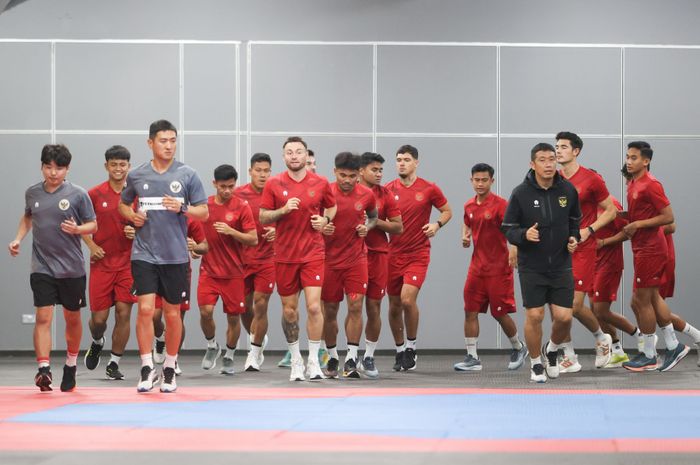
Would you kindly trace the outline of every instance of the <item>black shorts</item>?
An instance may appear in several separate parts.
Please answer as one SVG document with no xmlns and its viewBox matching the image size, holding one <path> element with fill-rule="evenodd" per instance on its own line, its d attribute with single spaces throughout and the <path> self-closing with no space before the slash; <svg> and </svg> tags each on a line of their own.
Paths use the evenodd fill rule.
<svg viewBox="0 0 700 465">
<path fill-rule="evenodd" d="M 546 304 L 552 304 L 567 308 L 573 308 L 574 288 L 574 282 L 572 270 L 548 273 L 526 272 L 519 271 L 519 277 L 523 299 L 523 304 L 525 308 L 535 308 L 544 306 Z"/>
<path fill-rule="evenodd" d="M 189 263 L 177 264 L 153 264 L 148 262 L 137 260 L 132 260 L 131 265 L 133 280 L 133 293 L 136 295 L 157 294 L 171 304 L 179 304 L 188 299 L 189 287 Z"/>
<path fill-rule="evenodd" d="M 62 305 L 65 310 L 73 311 L 77 311 L 86 306 L 86 276 L 74 278 L 55 278 L 47 274 L 39 273 L 32 273 L 30 276 L 30 285 L 33 292 L 34 306 L 40 307 L 52 306 L 58 304 Z"/>
</svg>

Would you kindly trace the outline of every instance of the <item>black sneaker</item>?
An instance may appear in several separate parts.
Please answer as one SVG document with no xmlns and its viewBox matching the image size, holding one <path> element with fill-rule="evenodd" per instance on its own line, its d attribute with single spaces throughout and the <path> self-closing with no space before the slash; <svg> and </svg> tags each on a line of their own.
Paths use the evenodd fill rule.
<svg viewBox="0 0 700 465">
<path fill-rule="evenodd" d="M 338 377 L 339 359 L 331 357 L 328 361 L 326 368 L 322 370 L 324 374 L 328 379 L 337 379 Z"/>
<path fill-rule="evenodd" d="M 415 349 L 407 348 L 405 351 L 404 356 L 402 362 L 402 370 L 407 371 L 415 370 L 416 366 L 417 355 Z"/>
<path fill-rule="evenodd" d="M 357 361 L 353 359 L 349 359 L 344 363 L 343 376 L 345 378 L 359 379 L 360 375 L 357 368 Z"/>
<path fill-rule="evenodd" d="M 393 370 L 398 372 L 399 370 L 400 372 L 402 368 L 405 351 L 400 351 L 402 352 L 397 352 L 395 358 L 395 363 L 393 366 Z"/>
<path fill-rule="evenodd" d="M 160 388 L 160 391 L 164 393 L 170 393 L 175 392 L 177 388 L 176 379 L 175 369 L 171 367 L 167 367 L 163 369 L 163 377 Z"/>
<path fill-rule="evenodd" d="M 40 388 L 40 391 L 44 392 L 48 391 L 52 391 L 52 376 L 49 365 L 44 367 L 40 367 L 35 377 L 35 385 Z"/>
<path fill-rule="evenodd" d="M 63 373 L 63 377 L 61 382 L 60 389 L 63 392 L 71 392 L 75 389 L 76 385 L 76 377 L 77 367 L 75 366 L 70 367 L 64 364 Z"/>
<path fill-rule="evenodd" d="M 545 370 L 542 364 L 538 363 L 531 367 L 531 376 L 530 381 L 536 383 L 544 383 L 547 381 L 547 377 L 545 374 Z"/>
<path fill-rule="evenodd" d="M 547 341 L 542 347 L 542 354 L 544 354 L 547 362 L 546 371 L 548 379 L 549 378 L 555 379 L 559 377 L 559 367 L 557 357 L 558 359 L 558 351 L 554 351 L 550 352 L 547 351 L 548 345 Z"/>
<path fill-rule="evenodd" d="M 88 370 L 93 370 L 99 366 L 100 362 L 100 355 L 103 348 L 103 345 L 98 344 L 93 341 L 91 344 L 90 348 L 86 353 L 84 359 L 84 364 Z"/>
<path fill-rule="evenodd" d="M 124 375 L 120 372 L 119 368 L 118 363 L 111 361 L 106 368 L 106 378 L 110 380 L 124 380 Z"/>
</svg>

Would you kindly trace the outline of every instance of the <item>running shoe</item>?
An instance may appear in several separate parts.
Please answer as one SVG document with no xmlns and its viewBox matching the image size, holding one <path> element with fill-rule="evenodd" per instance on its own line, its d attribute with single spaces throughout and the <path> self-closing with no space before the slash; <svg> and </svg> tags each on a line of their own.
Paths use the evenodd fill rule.
<svg viewBox="0 0 700 465">
<path fill-rule="evenodd" d="M 321 369 L 325 368 L 327 365 L 330 358 L 330 354 L 329 353 L 326 349 L 320 347 L 319 352 L 319 356 L 318 356 Z"/>
<path fill-rule="evenodd" d="M 217 341 L 215 348 L 207 347 L 206 351 L 201 363 L 201 368 L 204 370 L 210 370 L 216 367 L 217 361 L 221 354 L 221 348 Z"/>
<path fill-rule="evenodd" d="M 290 377 L 290 381 L 304 381 L 305 379 L 304 373 L 305 367 L 302 359 L 301 358 L 298 360 L 292 360 L 290 363 L 291 370 Z"/>
<path fill-rule="evenodd" d="M 77 367 L 75 366 L 70 367 L 64 364 L 63 371 L 63 377 L 61 382 L 60 389 L 63 392 L 71 392 L 75 389 L 76 385 L 76 377 Z"/>
<path fill-rule="evenodd" d="M 518 370 L 523 364 L 525 360 L 529 353 L 527 348 L 525 344 L 520 340 L 521 345 L 521 349 L 512 349 L 508 366 L 508 370 Z"/>
<path fill-rule="evenodd" d="M 107 365 L 106 370 L 106 378 L 109 380 L 124 380 L 124 375 L 120 372 L 119 367 L 117 363 L 112 361 Z"/>
<path fill-rule="evenodd" d="M 542 354 L 546 362 L 546 373 L 548 378 L 555 379 L 559 377 L 560 371 L 560 367 L 557 362 L 558 351 L 547 351 L 548 343 L 545 343 L 542 348 Z M 539 382 L 544 382 L 542 381 L 536 381 Z"/>
<path fill-rule="evenodd" d="M 99 366 L 100 362 L 100 355 L 103 348 L 103 344 L 98 344 L 93 341 L 89 349 L 86 353 L 84 357 L 84 361 L 85 367 L 89 370 L 93 370 Z"/>
<path fill-rule="evenodd" d="M 292 365 L 291 356 L 291 352 L 287 351 L 282 359 L 278 362 L 277 366 L 281 368 L 290 368 Z"/>
<path fill-rule="evenodd" d="M 614 354 L 614 352 L 611 356 L 611 360 L 610 361 L 604 368 L 615 368 L 622 367 L 622 364 L 626 362 L 630 361 L 629 357 L 626 353 L 618 354 Z"/>
<path fill-rule="evenodd" d="M 453 367 L 455 371 L 482 371 L 482 366 L 481 361 L 477 358 L 473 357 L 471 354 L 467 354 L 464 360 L 460 362 L 454 363 Z"/>
<path fill-rule="evenodd" d="M 183 372 L 179 366 L 179 363 L 176 359 L 175 364 L 175 375 L 177 376 L 181 376 Z"/>
<path fill-rule="evenodd" d="M 379 377 L 379 372 L 375 365 L 374 357 L 365 357 L 361 363 L 361 368 L 364 373 L 368 378 L 375 379 Z"/>
<path fill-rule="evenodd" d="M 251 372 L 256 372 L 260 371 L 259 357 L 255 357 L 252 351 L 250 351 L 247 356 L 244 366 L 244 371 Z M 227 359 L 224 357 L 224 365 Z"/>
<path fill-rule="evenodd" d="M 538 363 L 531 367 L 531 374 L 530 381 L 536 383 L 546 383 L 547 377 L 545 374 L 545 369 L 541 363 Z"/>
<path fill-rule="evenodd" d="M 395 363 L 393 366 L 393 370 L 399 372 L 397 371 L 401 371 L 403 362 L 403 358 L 405 353 L 405 351 L 400 351 L 402 352 L 397 352 L 395 356 Z"/>
<path fill-rule="evenodd" d="M 358 370 L 357 363 L 355 359 L 349 358 L 351 359 L 346 360 L 344 364 L 343 373 L 343 378 L 360 379 L 360 374 Z"/>
<path fill-rule="evenodd" d="M 416 349 L 408 348 L 404 351 L 404 355 L 402 361 L 401 368 L 405 371 L 411 371 L 416 369 L 417 354 L 415 350 Z"/>
<path fill-rule="evenodd" d="M 39 367 L 37 374 L 35 376 L 35 385 L 40 388 L 42 392 L 52 391 L 52 374 L 49 366 Z"/>
<path fill-rule="evenodd" d="M 234 362 L 233 358 L 228 357 L 224 357 L 222 360 L 222 367 L 220 371 L 221 374 L 227 375 L 231 375 L 235 374 L 234 366 Z M 255 371 L 253 370 L 245 370 L 248 371 Z"/>
<path fill-rule="evenodd" d="M 317 359 L 315 360 L 311 359 L 307 361 L 307 374 L 310 381 L 316 381 L 320 380 L 325 379 L 319 363 Z M 303 367 L 303 361 L 302 364 Z"/>
<path fill-rule="evenodd" d="M 578 361 L 578 355 L 573 355 L 572 357 L 568 357 L 564 354 L 559 361 L 559 373 L 576 373 L 581 371 L 582 367 Z"/>
<path fill-rule="evenodd" d="M 162 381 L 160 387 L 160 392 L 165 393 L 174 393 L 177 389 L 175 369 L 171 367 L 165 367 L 163 370 L 163 374 Z"/>
<path fill-rule="evenodd" d="M 638 372 L 656 370 L 657 366 L 657 357 L 648 358 L 643 352 L 634 357 L 631 361 L 622 363 L 622 367 L 631 371 Z"/>
<path fill-rule="evenodd" d="M 603 334 L 603 342 L 596 342 L 595 352 L 596 350 L 595 365 L 596 368 L 602 368 L 608 364 L 611 360 L 612 338 L 609 334 Z"/>
<path fill-rule="evenodd" d="M 674 350 L 666 350 L 663 361 L 662 365 L 657 369 L 661 372 L 665 372 L 670 370 L 673 368 L 689 353 L 690 349 L 686 344 L 679 343 Z"/>
<path fill-rule="evenodd" d="M 159 364 L 163 364 L 165 360 L 165 341 L 161 341 L 155 338 L 153 353 L 153 359 L 154 363 Z"/>
<path fill-rule="evenodd" d="M 137 386 L 137 392 L 148 392 L 152 390 L 159 377 L 156 369 L 150 367 L 146 365 L 141 367 L 140 380 Z"/>
<path fill-rule="evenodd" d="M 337 379 L 339 375 L 338 371 L 339 367 L 339 359 L 331 357 L 328 362 L 326 367 L 323 371 L 325 375 L 328 379 Z"/>
</svg>

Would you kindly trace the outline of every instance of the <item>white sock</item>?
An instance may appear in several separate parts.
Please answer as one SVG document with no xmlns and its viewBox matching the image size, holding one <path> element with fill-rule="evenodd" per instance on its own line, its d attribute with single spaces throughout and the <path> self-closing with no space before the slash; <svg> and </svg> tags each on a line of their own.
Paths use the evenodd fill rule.
<svg viewBox="0 0 700 465">
<path fill-rule="evenodd" d="M 327 348 L 325 340 L 322 339 L 320 342 L 320 349 L 325 350 L 327 350 Z"/>
<path fill-rule="evenodd" d="M 406 349 L 410 349 L 415 350 L 416 348 L 416 339 L 410 340 L 412 339 L 407 339 L 406 345 Z"/>
<path fill-rule="evenodd" d="M 288 349 L 291 354 L 291 360 L 293 361 L 297 361 L 302 359 L 302 357 L 300 351 L 299 342 L 298 340 L 292 343 L 288 343 Z"/>
<path fill-rule="evenodd" d="M 661 328 L 667 350 L 673 350 L 677 347 L 679 343 L 676 337 L 672 324 L 668 324 L 668 325 Z"/>
<path fill-rule="evenodd" d="M 564 355 L 570 359 L 575 357 L 576 356 L 572 341 L 571 341 L 560 344 L 558 346 L 564 350 Z"/>
<path fill-rule="evenodd" d="M 141 366 L 147 366 L 153 369 L 154 367 L 152 355 L 149 351 L 149 353 L 140 355 L 141 361 Z"/>
<path fill-rule="evenodd" d="M 350 344 L 348 344 L 348 348 L 345 361 L 349 360 L 350 359 L 357 360 L 358 356 L 358 345 Z"/>
<path fill-rule="evenodd" d="M 315 341 L 309 340 L 308 343 L 309 351 L 308 360 L 317 362 L 318 364 L 318 356 L 320 348 L 320 341 Z"/>
<path fill-rule="evenodd" d="M 111 363 L 113 362 L 117 364 L 118 365 L 120 361 L 121 357 L 121 355 L 117 355 L 112 352 L 110 355 L 110 359 L 109 363 Z"/>
<path fill-rule="evenodd" d="M 509 340 L 514 350 L 521 350 L 524 344 L 520 341 L 518 333 L 516 332 L 514 336 L 509 338 Z"/>
<path fill-rule="evenodd" d="M 226 358 L 233 359 L 234 357 L 236 348 L 234 347 L 232 348 L 228 346 L 228 344 L 227 343 L 226 350 L 224 356 Z"/>
<path fill-rule="evenodd" d="M 644 346 L 643 351 L 645 355 L 649 358 L 654 358 L 656 355 L 655 340 L 654 339 L 655 334 L 641 334 L 644 341 Z"/>
<path fill-rule="evenodd" d="M 103 346 L 104 346 L 105 342 L 105 340 L 104 336 L 99 339 L 94 339 L 93 337 L 93 342 L 98 345 Z"/>
<path fill-rule="evenodd" d="M 207 339 L 207 349 L 214 349 L 217 347 L 217 343 L 215 337 L 211 339 Z"/>
<path fill-rule="evenodd" d="M 72 367 L 77 365 L 77 359 L 78 353 L 73 353 L 67 352 L 66 360 L 65 365 Z"/>
<path fill-rule="evenodd" d="M 605 340 L 604 339 L 605 334 L 599 326 L 598 330 L 593 333 L 594 337 L 596 338 L 596 342 L 601 343 Z"/>
<path fill-rule="evenodd" d="M 373 342 L 369 341 L 370 340 L 365 339 L 365 350 L 364 357 L 374 357 L 374 353 L 376 349 L 377 343 L 377 341 Z"/>
<path fill-rule="evenodd" d="M 171 355 L 166 352 L 165 360 L 163 366 L 165 368 L 175 368 L 177 359 L 177 354 L 173 355 Z"/>
<path fill-rule="evenodd" d="M 405 351 L 406 346 L 405 343 L 404 343 L 400 345 L 396 345 L 396 352 L 399 353 Z"/>
<path fill-rule="evenodd" d="M 39 368 L 48 367 L 50 366 L 50 364 L 48 360 L 42 360 L 38 362 L 38 366 Z"/>
<path fill-rule="evenodd" d="M 542 362 L 540 357 L 536 357 L 538 358 L 530 358 L 530 363 L 532 368 L 533 367 L 538 364 L 541 364 Z"/>
<path fill-rule="evenodd" d="M 686 322 L 686 325 L 682 332 L 692 338 L 696 344 L 700 344 L 700 331 L 689 323 Z"/>
<path fill-rule="evenodd" d="M 545 348 L 546 352 L 554 352 L 558 351 L 562 346 L 563 348 L 563 344 L 560 345 L 553 343 L 550 339 L 546 347 Z"/>
<path fill-rule="evenodd" d="M 327 348 L 330 358 L 333 358 L 337 360 L 339 359 L 338 351 L 337 350 L 337 346 L 334 346 L 330 348 Z"/>
<path fill-rule="evenodd" d="M 619 341 L 618 342 L 614 342 L 612 348 L 612 352 L 617 355 L 621 355 L 625 353 L 624 352 L 621 345 Z"/>
<path fill-rule="evenodd" d="M 471 337 L 465 337 L 465 341 L 467 352 L 470 355 L 475 358 L 478 358 L 477 351 L 477 339 L 479 338 Z"/>
</svg>

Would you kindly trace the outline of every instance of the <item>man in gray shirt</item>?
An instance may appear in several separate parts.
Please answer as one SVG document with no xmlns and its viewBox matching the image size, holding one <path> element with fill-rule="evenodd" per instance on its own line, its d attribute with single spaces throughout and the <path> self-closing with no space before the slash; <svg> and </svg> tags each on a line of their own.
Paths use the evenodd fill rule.
<svg viewBox="0 0 700 465">
<path fill-rule="evenodd" d="M 180 318 L 180 305 L 189 287 L 188 271 L 189 263 L 187 240 L 187 218 L 205 221 L 208 216 L 207 197 L 200 179 L 192 168 L 176 160 L 177 130 L 169 121 L 160 120 L 150 124 L 148 144 L 154 158 L 129 172 L 125 189 L 121 193 L 120 213 L 137 228 L 133 245 L 131 259 L 135 293 L 138 297 L 138 313 L 136 332 L 142 364 L 138 393 L 151 391 L 158 378 L 151 353 L 154 336 L 152 321 L 156 294 L 163 298 L 163 311 L 167 328 L 166 335 L 166 356 L 163 367 L 163 378 L 160 388 L 161 392 L 172 392 L 176 391 L 175 368 L 182 330 L 182 322 Z M 132 204 L 137 199 L 139 208 L 135 212 Z"/>
<path fill-rule="evenodd" d="M 86 306 L 85 292 L 86 280 L 80 235 L 94 233 L 97 229 L 96 216 L 88 194 L 84 189 L 65 180 L 72 157 L 65 145 L 44 145 L 41 155 L 41 169 L 44 181 L 29 187 L 25 194 L 25 212 L 21 218 L 15 238 L 8 246 L 11 256 L 17 256 L 20 251 L 20 242 L 33 229 L 31 274 L 30 281 L 36 313 L 36 321 L 34 331 L 34 346 L 39 366 L 34 383 L 43 391 L 52 391 L 52 375 L 50 370 L 51 328 L 54 306 L 62 304 L 66 327 L 65 333 L 67 354 L 60 390 L 68 393 L 75 388 L 76 363 L 82 335 L 82 325 L 79 309 Z"/>
</svg>

